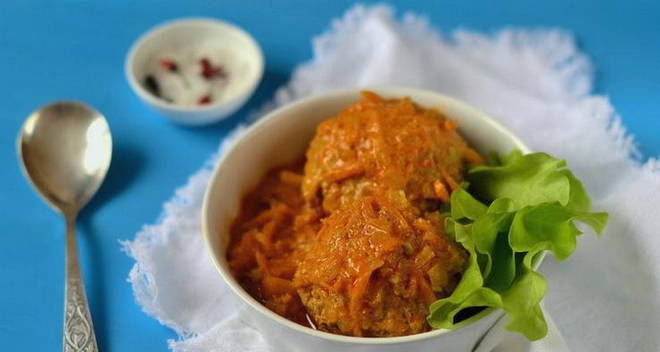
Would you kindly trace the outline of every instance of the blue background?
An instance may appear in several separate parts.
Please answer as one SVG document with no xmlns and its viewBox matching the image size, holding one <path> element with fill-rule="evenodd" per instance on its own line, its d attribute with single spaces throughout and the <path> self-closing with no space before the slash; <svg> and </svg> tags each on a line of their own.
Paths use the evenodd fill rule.
<svg viewBox="0 0 660 352">
<path fill-rule="evenodd" d="M 132 238 L 143 224 L 153 222 L 160 213 L 162 204 L 217 147 L 219 139 L 254 108 L 268 99 L 277 87 L 285 83 L 294 67 L 311 57 L 310 38 L 328 28 L 329 22 L 350 6 L 351 1 L 190 1 L 64 1 L 40 2 L 0 0 L 0 190 L 0 223 L 2 230 L 0 249 L 0 335 L 3 350 L 38 351 L 61 350 L 63 286 L 63 224 L 57 215 L 48 209 L 24 181 L 16 160 L 15 137 L 24 119 L 32 110 L 52 100 L 76 99 L 88 102 L 105 114 L 111 126 L 115 145 L 112 165 L 105 183 L 79 220 L 82 263 L 99 345 L 102 351 L 166 350 L 165 338 L 175 338 L 174 333 L 143 313 L 135 303 L 126 277 L 133 263 L 121 250 L 117 240 Z M 413 10 L 427 15 L 438 28 L 445 31 L 460 27 L 489 31 L 508 25 L 531 27 L 558 26 L 574 32 L 582 49 L 590 56 L 598 69 L 595 91 L 610 97 L 631 133 L 635 135 L 644 158 L 660 155 L 660 2 L 656 1 L 477 1 L 420 1 L 396 2 L 398 10 Z M 173 125 L 144 106 L 130 90 L 123 76 L 123 63 L 126 52 L 135 38 L 152 26 L 166 20 L 185 16 L 210 16 L 226 19 L 248 29 L 261 44 L 266 56 L 266 70 L 263 82 L 247 106 L 227 120 L 205 128 L 189 128 Z"/>
</svg>

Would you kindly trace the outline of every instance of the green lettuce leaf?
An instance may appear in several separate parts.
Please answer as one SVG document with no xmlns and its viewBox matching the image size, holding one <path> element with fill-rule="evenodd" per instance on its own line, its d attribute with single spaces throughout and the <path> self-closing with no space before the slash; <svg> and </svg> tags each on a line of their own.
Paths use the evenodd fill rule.
<svg viewBox="0 0 660 352">
<path fill-rule="evenodd" d="M 590 212 L 590 199 L 582 184 L 566 167 L 566 162 L 544 153 L 523 154 L 517 150 L 506 156 L 490 158 L 497 164 L 476 167 L 469 171 L 466 183 L 452 193 L 450 203 L 450 211 L 446 218 L 446 232 L 464 247 L 469 255 L 468 264 L 460 281 L 452 294 L 433 303 L 427 319 L 431 327 L 451 329 L 459 322 L 454 320 L 458 313 L 467 308 L 476 307 L 491 307 L 503 309 L 509 317 L 508 329 L 522 333 L 530 340 L 536 340 L 546 336 L 547 326 L 540 307 L 547 286 L 545 280 L 533 267 L 544 251 L 550 251 L 557 259 L 562 260 L 569 256 L 576 248 L 577 236 L 581 234 L 574 222 L 582 222 L 600 235 L 608 222 L 607 213 Z"/>
<path fill-rule="evenodd" d="M 500 198 L 507 198 L 512 201 L 516 210 L 525 206 L 548 202 L 558 201 L 565 206 L 570 200 L 570 181 L 563 169 L 566 165 L 565 161 L 556 159 L 546 153 L 537 153 L 524 155 L 519 151 L 515 151 L 501 159 L 503 163 L 497 166 L 482 166 L 476 167 L 469 171 L 467 178 L 470 183 L 470 193 L 484 202 L 489 203 Z"/>
</svg>

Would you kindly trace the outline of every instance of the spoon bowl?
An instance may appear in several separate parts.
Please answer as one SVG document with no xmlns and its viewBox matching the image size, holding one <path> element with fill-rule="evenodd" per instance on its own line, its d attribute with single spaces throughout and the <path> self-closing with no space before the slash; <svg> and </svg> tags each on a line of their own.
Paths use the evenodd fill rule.
<svg viewBox="0 0 660 352">
<path fill-rule="evenodd" d="M 77 212 L 86 204 L 99 187 L 107 172 L 111 160 L 112 142 L 109 127 L 104 117 L 94 109 L 84 104 L 76 102 L 59 102 L 45 106 L 31 114 L 25 122 L 21 131 L 18 148 L 25 172 L 35 188 L 48 204 L 60 212 L 70 211 Z"/>
<path fill-rule="evenodd" d="M 57 102 L 45 106 L 31 114 L 24 123 L 18 138 L 18 152 L 20 161 L 27 177 L 37 191 L 48 204 L 63 215 L 66 222 L 65 283 L 65 302 L 63 348 L 65 352 L 83 351 L 88 352 L 98 352 L 93 326 L 78 261 L 75 228 L 77 214 L 96 192 L 104 179 L 110 164 L 112 149 L 112 141 L 109 127 L 104 117 L 90 106 L 77 102 Z"/>
</svg>

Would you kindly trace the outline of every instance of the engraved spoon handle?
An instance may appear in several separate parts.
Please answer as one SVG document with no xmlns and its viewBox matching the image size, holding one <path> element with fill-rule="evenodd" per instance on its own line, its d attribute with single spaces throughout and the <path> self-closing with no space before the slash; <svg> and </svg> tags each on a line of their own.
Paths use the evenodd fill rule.
<svg viewBox="0 0 660 352">
<path fill-rule="evenodd" d="M 65 270 L 65 304 L 63 346 L 63 352 L 98 352 L 98 350 L 91 317 L 79 266 L 75 230 L 75 214 L 65 214 L 67 228 L 65 256 L 66 267 Z"/>
</svg>

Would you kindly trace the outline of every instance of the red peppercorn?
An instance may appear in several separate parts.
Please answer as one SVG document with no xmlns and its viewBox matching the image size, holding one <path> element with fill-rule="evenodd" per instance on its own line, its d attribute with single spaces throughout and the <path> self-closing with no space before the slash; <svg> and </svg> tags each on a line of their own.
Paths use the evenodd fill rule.
<svg viewBox="0 0 660 352">
<path fill-rule="evenodd" d="M 226 74 L 221 66 L 216 66 L 215 68 L 207 58 L 203 58 L 200 60 L 201 70 L 201 74 L 204 78 L 208 80 L 214 78 L 214 77 L 225 78 Z"/>
<path fill-rule="evenodd" d="M 178 69 L 177 63 L 173 61 L 168 59 L 164 59 L 160 60 L 160 63 L 163 68 L 171 72 L 176 72 Z"/>
<path fill-rule="evenodd" d="M 210 62 L 207 58 L 203 58 L 200 60 L 200 64 L 201 64 L 203 69 L 209 69 L 211 68 L 211 64 Z"/>
<path fill-rule="evenodd" d="M 204 78 L 209 79 L 213 76 L 213 69 L 208 59 L 204 58 L 200 60 L 201 70 L 201 74 Z"/>
<path fill-rule="evenodd" d="M 210 95 L 204 95 L 198 99 L 198 104 L 201 105 L 205 105 L 210 103 L 211 102 L 211 98 Z"/>
</svg>

